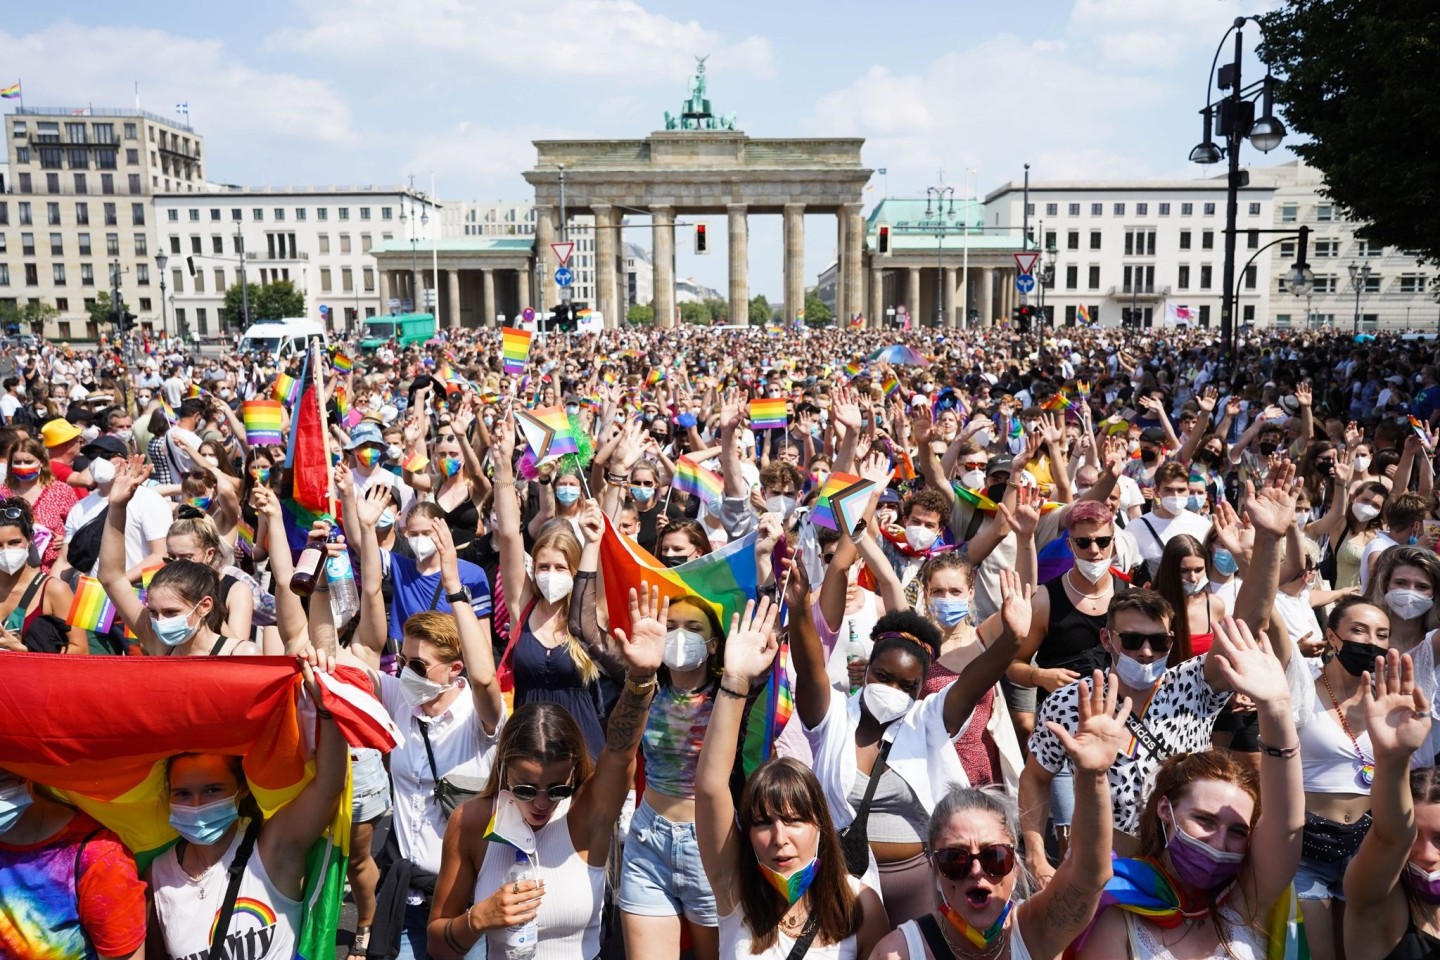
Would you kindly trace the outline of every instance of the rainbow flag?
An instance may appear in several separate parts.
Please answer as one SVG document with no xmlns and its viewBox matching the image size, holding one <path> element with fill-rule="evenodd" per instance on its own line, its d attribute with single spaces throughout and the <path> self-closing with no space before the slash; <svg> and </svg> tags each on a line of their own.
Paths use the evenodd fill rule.
<svg viewBox="0 0 1440 960">
<path fill-rule="evenodd" d="M 575 315 L 577 319 L 588 319 L 592 314 L 592 310 L 587 307 L 576 311 Z"/>
<path fill-rule="evenodd" d="M 315 765 L 306 748 L 306 726 L 315 722 L 303 700 L 301 672 L 293 658 L 267 657 L 192 658 L 64 657 L 19 653 L 0 662 L 0 708 L 8 719 L 0 736 L 0 765 L 57 792 L 118 835 L 143 869 L 177 838 L 169 823 L 164 764 L 169 756 L 189 752 L 240 755 L 250 787 L 267 818 L 300 794 L 315 776 Z M 351 803 L 349 775 L 327 831 L 308 851 L 303 915 L 297 955 L 305 960 L 333 957 L 349 844 Z M 333 675 L 320 674 L 321 707 L 332 714 L 348 744 L 388 751 L 398 743 L 400 733 L 371 695 L 369 679 L 360 670 L 339 666 Z M 128 731 L 124 738 L 96 735 L 105 729 Z M 46 709 L 59 701 L 75 706 L 75 710 Z"/>
<path fill-rule="evenodd" d="M 66 619 L 68 625 L 99 633 L 104 633 L 110 631 L 115 615 L 115 608 L 99 581 L 87 576 L 80 576 L 74 594 L 74 598 Z"/>
<path fill-rule="evenodd" d="M 353 359 L 346 354 L 337 350 L 332 358 L 332 363 L 335 369 L 342 373 L 349 373 L 353 371 L 354 363 Z"/>
<path fill-rule="evenodd" d="M 744 757 L 742 763 L 758 766 L 758 762 L 769 758 L 773 752 L 773 745 L 783 731 L 794 711 L 794 697 L 789 678 L 789 642 L 781 641 L 767 681 L 763 736 L 756 741 L 753 737 L 745 747 L 758 747 L 759 757 Z M 746 772 L 753 772 L 753 766 Z"/>
<path fill-rule="evenodd" d="M 168 423 L 172 425 L 177 421 L 178 417 L 174 409 L 162 395 L 161 400 L 161 410 Z"/>
<path fill-rule="evenodd" d="M 665 370 L 657 367 L 651 369 L 646 378 L 646 385 L 653 387 L 666 379 L 667 375 Z"/>
<path fill-rule="evenodd" d="M 1429 443 L 1429 438 L 1424 425 L 1414 415 L 1409 415 L 1407 419 L 1410 426 L 1423 445 L 1428 447 Z"/>
<path fill-rule="evenodd" d="M 755 430 L 784 429 L 787 423 L 786 404 L 784 398 L 768 398 L 749 401 L 749 415 L 751 428 Z"/>
<path fill-rule="evenodd" d="M 186 398 L 199 398 L 204 392 L 197 384 L 191 383 L 186 393 Z"/>
<path fill-rule="evenodd" d="M 256 541 L 256 532 L 254 526 L 249 524 L 242 518 L 237 522 L 238 541 L 247 555 L 254 556 Z"/>
<path fill-rule="evenodd" d="M 889 374 L 883 382 L 882 389 L 887 400 L 899 392 L 900 386 L 898 379 L 894 374 Z"/>
<path fill-rule="evenodd" d="M 516 422 L 538 462 L 578 452 L 578 444 L 568 417 L 562 406 L 530 410 L 515 410 Z"/>
<path fill-rule="evenodd" d="M 424 470 L 430 462 L 428 458 L 418 453 L 416 453 L 405 461 L 403 465 L 403 469 L 408 472 L 417 473 Z"/>
<path fill-rule="evenodd" d="M 1090 313 L 1085 305 L 1078 305 L 1076 309 L 1076 318 L 1083 324 L 1088 325 L 1092 322 Z"/>
<path fill-rule="evenodd" d="M 508 374 L 517 374 L 524 371 L 533 338 L 532 332 L 509 327 L 502 327 L 502 347 L 503 371 Z"/>
<path fill-rule="evenodd" d="M 968 489 L 958 481 L 952 481 L 952 488 L 956 497 L 969 504 L 976 509 L 986 512 L 994 512 L 997 508 L 997 504 L 982 492 Z"/>
<path fill-rule="evenodd" d="M 1049 411 L 1063 411 L 1071 409 L 1074 405 L 1063 393 L 1057 393 L 1045 400 L 1041 405 L 1041 409 Z"/>
<path fill-rule="evenodd" d="M 853 379 L 860 376 L 865 368 L 860 364 L 853 361 L 844 365 L 843 369 L 846 375 Z"/>
<path fill-rule="evenodd" d="M 272 394 L 273 399 L 292 405 L 296 399 L 294 395 L 298 383 L 297 379 L 285 373 L 277 375 Z"/>
<path fill-rule="evenodd" d="M 141 584 L 143 589 L 148 589 L 153 578 L 163 567 L 163 562 L 156 563 L 142 569 L 142 575 Z"/>
<path fill-rule="evenodd" d="M 816 525 L 848 534 L 852 533 L 862 517 L 875 483 L 856 476 L 839 472 L 831 472 L 820 490 L 811 518 Z"/>
<path fill-rule="evenodd" d="M 17 81 L 15 84 L 0 88 L 0 98 L 11 99 L 16 99 L 21 98 L 21 83 Z"/>
<path fill-rule="evenodd" d="M 283 406 L 280 400 L 273 399 L 269 400 L 261 399 L 242 402 L 241 413 L 247 436 L 247 440 L 250 446 L 275 446 L 282 444 L 283 426 Z"/>
<path fill-rule="evenodd" d="M 716 504 L 723 496 L 723 482 L 719 476 L 698 464 L 687 456 L 682 455 L 677 459 L 675 474 L 671 484 L 673 490 L 698 497 L 710 504 Z"/>
<path fill-rule="evenodd" d="M 1079 380 L 1077 383 L 1077 393 L 1082 399 L 1086 399 L 1090 396 L 1091 388 L 1090 380 Z"/>
</svg>

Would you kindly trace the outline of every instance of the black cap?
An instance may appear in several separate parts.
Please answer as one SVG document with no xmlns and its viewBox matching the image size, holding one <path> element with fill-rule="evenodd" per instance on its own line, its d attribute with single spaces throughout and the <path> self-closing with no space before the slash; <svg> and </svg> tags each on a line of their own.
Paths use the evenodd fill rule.
<svg viewBox="0 0 1440 960">
<path fill-rule="evenodd" d="M 123 442 L 114 436 L 102 434 L 84 445 L 81 449 L 81 455 L 93 460 L 101 458 L 108 459 L 112 457 L 126 457 L 130 454 Z"/>
<path fill-rule="evenodd" d="M 1141 431 L 1139 438 L 1141 442 L 1156 444 L 1164 444 L 1166 437 L 1163 428 L 1151 426 L 1146 428 Z"/>
<path fill-rule="evenodd" d="M 882 492 L 878 503 L 901 503 L 901 498 L 898 492 L 892 489 L 887 487 Z"/>
<path fill-rule="evenodd" d="M 1012 472 L 1012 458 L 1008 456 L 998 456 L 992 458 L 987 462 L 985 470 L 987 477 L 1000 473 L 1009 474 Z"/>
</svg>

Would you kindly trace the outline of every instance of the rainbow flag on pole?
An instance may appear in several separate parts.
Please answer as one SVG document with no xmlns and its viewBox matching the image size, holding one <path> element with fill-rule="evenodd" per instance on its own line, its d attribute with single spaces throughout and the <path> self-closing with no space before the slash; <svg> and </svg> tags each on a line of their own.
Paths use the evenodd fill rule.
<svg viewBox="0 0 1440 960">
<path fill-rule="evenodd" d="M 1088 308 L 1084 304 L 1076 306 L 1076 314 L 1077 318 L 1082 324 L 1089 325 L 1092 321 Z"/>
<path fill-rule="evenodd" d="M 578 444 L 569 420 L 562 406 L 547 408 L 515 411 L 516 422 L 536 458 L 537 463 L 552 458 L 578 452 Z"/>
<path fill-rule="evenodd" d="M 749 401 L 749 415 L 751 428 L 755 430 L 784 429 L 787 423 L 786 404 L 784 398 L 767 398 Z"/>
<path fill-rule="evenodd" d="M 695 496 L 711 504 L 717 503 L 723 496 L 723 482 L 719 476 L 683 455 L 677 459 L 675 475 L 671 484 L 673 490 Z"/>
<path fill-rule="evenodd" d="M 296 399 L 295 394 L 298 380 L 288 374 L 280 373 L 276 379 L 272 395 L 274 399 L 288 404 L 293 405 Z"/>
<path fill-rule="evenodd" d="M 892 373 L 885 378 L 882 387 L 885 396 L 887 400 L 894 396 L 900 390 L 900 384 L 897 377 Z"/>
<path fill-rule="evenodd" d="M 335 369 L 342 373 L 349 373 L 353 371 L 354 363 L 353 359 L 343 352 L 337 350 L 332 357 L 332 363 Z"/>
<path fill-rule="evenodd" d="M 99 633 L 107 633 L 111 628 L 115 615 L 115 609 L 104 589 L 98 580 L 82 575 L 78 580 L 74 594 L 74 598 L 66 619 L 68 625 Z"/>
<path fill-rule="evenodd" d="M 283 406 L 281 401 L 260 399 L 243 402 L 241 412 L 249 446 L 277 446 L 282 443 L 283 421 Z"/>
<path fill-rule="evenodd" d="M 21 83 L 17 81 L 15 84 L 0 88 L 0 98 L 11 99 L 16 99 L 21 98 Z"/>
<path fill-rule="evenodd" d="M 532 332 L 509 327 L 502 327 L 502 352 L 504 372 L 511 375 L 522 373 L 526 365 L 533 337 Z"/>
</svg>

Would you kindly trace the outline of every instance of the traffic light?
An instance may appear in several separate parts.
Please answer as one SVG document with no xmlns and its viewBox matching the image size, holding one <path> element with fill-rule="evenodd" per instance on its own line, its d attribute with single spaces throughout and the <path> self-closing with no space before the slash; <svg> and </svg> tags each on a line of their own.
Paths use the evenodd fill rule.
<svg viewBox="0 0 1440 960">
<path fill-rule="evenodd" d="M 137 317 L 134 313 L 125 312 L 122 316 L 121 330 L 127 332 L 135 329 L 137 322 Z"/>
<path fill-rule="evenodd" d="M 187 268 L 190 276 L 194 278 L 196 271 L 193 256 L 187 256 L 186 258 Z"/>
<path fill-rule="evenodd" d="M 890 227 L 887 225 L 881 225 L 878 231 L 878 251 L 880 255 L 890 255 Z"/>
<path fill-rule="evenodd" d="M 708 253 L 708 240 L 706 230 L 706 226 L 704 223 L 696 225 L 694 238 L 695 250 L 696 254 L 703 254 Z"/>
<path fill-rule="evenodd" d="M 576 327 L 569 303 L 559 303 L 552 308 L 551 327 L 552 331 L 569 332 L 574 332 Z"/>
<path fill-rule="evenodd" d="M 1036 316 L 1036 308 L 1028 304 L 1023 304 L 1014 308 L 1014 317 L 1016 325 L 1020 332 L 1027 333 L 1030 331 L 1031 325 Z"/>
</svg>

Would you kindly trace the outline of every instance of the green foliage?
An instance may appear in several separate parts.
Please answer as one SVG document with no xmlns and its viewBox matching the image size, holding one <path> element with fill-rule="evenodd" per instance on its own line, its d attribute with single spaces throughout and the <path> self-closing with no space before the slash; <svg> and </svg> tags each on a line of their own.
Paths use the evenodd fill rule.
<svg viewBox="0 0 1440 960">
<path fill-rule="evenodd" d="M 749 305 L 749 325 L 754 326 L 763 326 L 773 321 L 775 317 L 775 310 L 769 303 L 766 297 L 761 293 L 751 298 Z"/>
<path fill-rule="evenodd" d="M 262 285 L 247 283 L 249 304 L 249 321 L 305 316 L 305 296 L 295 289 L 293 281 L 283 280 Z M 238 327 L 246 325 L 243 310 L 244 296 L 241 285 L 235 283 L 225 293 L 224 317 L 227 324 Z"/>
<path fill-rule="evenodd" d="M 1288 140 L 1295 152 L 1324 173 L 1326 195 L 1348 211 L 1348 217 L 1364 223 L 1358 234 L 1377 243 L 1415 252 L 1427 260 L 1440 260 L 1440 221 L 1433 213 L 1440 201 L 1440 97 L 1436 96 L 1433 65 L 1440 47 L 1440 20 L 1433 0 L 1287 0 L 1281 8 L 1261 17 L 1265 39 L 1259 55 L 1282 79 L 1275 92 L 1290 131 Z"/>
<path fill-rule="evenodd" d="M 727 301 L 716 298 L 707 298 L 704 303 L 709 313 L 711 324 L 724 324 L 729 322 L 729 305 Z"/>
<path fill-rule="evenodd" d="M 806 294 L 804 304 L 804 321 L 807 326 L 816 327 L 823 326 L 830 323 L 833 318 L 832 312 L 813 291 Z"/>
<path fill-rule="evenodd" d="M 103 330 L 107 329 L 107 325 L 115 321 L 114 304 L 108 291 L 98 291 L 93 303 L 88 305 L 86 309 L 89 316 L 89 321 L 97 326 L 97 329 Z"/>
<path fill-rule="evenodd" d="M 647 326 L 654 325 L 654 310 L 652 304 L 634 304 L 627 310 L 626 319 L 630 324 Z"/>
<path fill-rule="evenodd" d="M 702 325 L 709 325 L 711 321 L 711 314 L 707 301 L 687 302 L 680 304 L 681 319 L 685 324 Z"/>
</svg>

